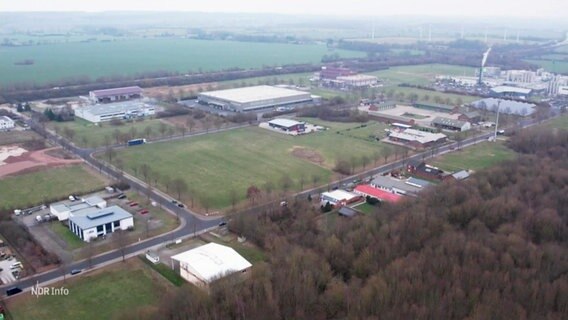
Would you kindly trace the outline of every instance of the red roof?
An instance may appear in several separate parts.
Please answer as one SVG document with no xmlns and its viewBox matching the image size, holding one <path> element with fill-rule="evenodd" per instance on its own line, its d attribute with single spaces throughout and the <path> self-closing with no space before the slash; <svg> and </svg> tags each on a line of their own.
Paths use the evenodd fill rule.
<svg viewBox="0 0 568 320">
<path fill-rule="evenodd" d="M 358 185 L 354 190 L 354 192 L 361 194 L 368 195 L 377 199 L 389 202 L 397 202 L 401 200 L 402 196 L 395 194 L 379 189 L 373 187 L 369 185 Z"/>
</svg>

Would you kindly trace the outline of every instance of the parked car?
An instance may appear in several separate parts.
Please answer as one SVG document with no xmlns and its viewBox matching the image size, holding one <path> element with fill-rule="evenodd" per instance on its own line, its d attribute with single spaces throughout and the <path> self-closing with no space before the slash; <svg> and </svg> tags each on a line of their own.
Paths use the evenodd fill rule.
<svg viewBox="0 0 568 320">
<path fill-rule="evenodd" d="M 117 199 L 125 199 L 128 197 L 126 195 L 122 193 L 123 194 L 119 194 L 117 197 Z"/>
<path fill-rule="evenodd" d="M 75 275 L 80 273 L 83 271 L 80 269 L 75 269 L 71 270 L 70 274 L 73 275 Z"/>
</svg>

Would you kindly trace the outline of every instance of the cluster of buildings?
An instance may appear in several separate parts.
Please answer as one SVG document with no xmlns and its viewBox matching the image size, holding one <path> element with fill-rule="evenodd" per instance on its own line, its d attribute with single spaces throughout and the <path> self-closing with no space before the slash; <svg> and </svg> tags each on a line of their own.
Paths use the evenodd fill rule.
<svg viewBox="0 0 568 320">
<path fill-rule="evenodd" d="M 320 98 L 316 96 L 313 96 L 308 92 L 277 86 L 262 85 L 258 86 L 204 92 L 200 93 L 197 98 L 199 103 L 203 105 L 207 105 L 217 109 L 235 112 L 240 112 L 255 111 L 278 108 L 293 108 L 306 105 L 311 105 Z"/>
<path fill-rule="evenodd" d="M 375 76 L 362 74 L 358 74 L 350 69 L 342 67 L 324 66 L 319 73 L 316 73 L 312 79 L 318 82 L 321 86 L 348 90 L 369 87 L 376 87 L 379 83 L 378 78 Z"/>
<path fill-rule="evenodd" d="M 133 215 L 116 205 L 107 207 L 107 202 L 102 198 L 98 196 L 92 196 L 79 200 L 68 200 L 56 203 L 50 205 L 50 213 L 58 218 L 58 220 L 67 223 L 70 230 L 82 240 L 88 243 L 95 238 L 104 236 L 118 230 L 127 230 L 134 227 Z"/>
<path fill-rule="evenodd" d="M 10 118 L 6 116 L 0 116 L 0 131 L 6 131 L 15 128 L 15 121 L 14 121 Z"/>
<path fill-rule="evenodd" d="M 150 116 L 155 114 L 155 107 L 149 104 L 144 102 L 142 90 L 139 86 L 125 87 L 91 91 L 89 93 L 89 104 L 75 109 L 75 115 L 88 121 L 94 123 L 99 123 L 114 120 L 125 120 L 143 117 Z"/>
</svg>

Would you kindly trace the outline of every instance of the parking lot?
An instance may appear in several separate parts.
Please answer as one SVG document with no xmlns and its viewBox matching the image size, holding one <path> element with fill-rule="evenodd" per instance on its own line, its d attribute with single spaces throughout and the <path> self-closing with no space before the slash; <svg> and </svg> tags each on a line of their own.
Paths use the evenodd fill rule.
<svg viewBox="0 0 568 320">
<path fill-rule="evenodd" d="M 2 283 L 7 284 L 16 281 L 16 278 L 14 274 L 18 275 L 20 273 L 21 269 L 22 268 L 17 268 L 13 269 L 10 267 L 19 261 L 14 258 L 15 257 L 11 257 L 8 259 L 1 259 L 0 262 L 0 269 L 2 269 L 2 271 L 0 271 L 0 279 Z"/>
</svg>

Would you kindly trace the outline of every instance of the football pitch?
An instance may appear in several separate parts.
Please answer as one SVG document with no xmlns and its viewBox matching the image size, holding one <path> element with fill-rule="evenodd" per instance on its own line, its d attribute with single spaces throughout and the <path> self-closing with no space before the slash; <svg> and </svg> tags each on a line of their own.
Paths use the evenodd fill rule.
<svg viewBox="0 0 568 320">
<path fill-rule="evenodd" d="M 366 168 L 370 167 L 374 157 L 380 154 L 384 147 L 381 142 L 369 141 L 335 133 L 350 126 L 354 128 L 361 124 L 337 124 L 317 121 L 318 124 L 328 126 L 330 130 L 295 137 L 255 127 L 232 130 L 178 141 L 150 144 L 126 149 L 118 153 L 118 158 L 128 164 L 125 169 L 133 175 L 142 164 L 146 164 L 162 178 L 183 178 L 189 187 L 189 191 L 199 204 L 210 209 L 221 209 L 231 206 L 234 198 L 238 201 L 245 201 L 247 188 L 253 185 L 266 192 L 266 184 L 272 184 L 272 194 L 279 194 L 284 188 L 288 191 L 296 191 L 316 184 L 320 185 L 328 182 L 334 175 L 333 169 L 338 159 L 356 163 L 356 167 L 362 167 L 363 157 L 367 157 Z M 289 177 L 292 183 L 288 188 L 284 186 L 283 177 Z M 189 195 L 181 196 L 185 203 L 189 203 Z M 160 189 L 166 191 L 165 184 L 158 182 Z M 170 188 L 169 194 L 176 194 Z"/>
</svg>

